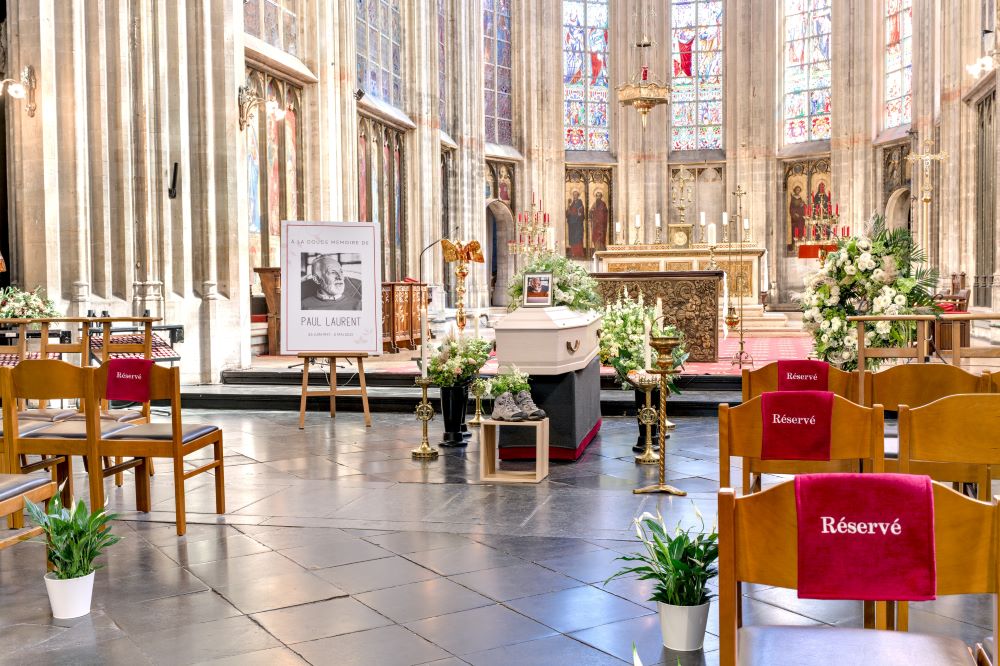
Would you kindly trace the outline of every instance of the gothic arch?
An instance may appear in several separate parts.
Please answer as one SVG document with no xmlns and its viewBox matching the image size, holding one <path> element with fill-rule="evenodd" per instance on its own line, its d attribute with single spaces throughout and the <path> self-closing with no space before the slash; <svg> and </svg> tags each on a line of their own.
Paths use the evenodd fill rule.
<svg viewBox="0 0 1000 666">
<path fill-rule="evenodd" d="M 515 239 L 515 226 L 513 213 L 506 203 L 495 198 L 488 201 L 486 208 L 487 226 L 487 241 L 486 245 L 489 306 L 506 306 L 509 302 L 507 286 L 515 272 L 514 257 L 508 253 L 508 242 Z"/>
<path fill-rule="evenodd" d="M 911 194 L 909 188 L 904 188 L 895 189 L 890 196 L 887 202 L 885 210 L 885 215 L 887 226 L 891 229 L 905 228 L 910 229 L 912 207 L 911 204 Z"/>
</svg>

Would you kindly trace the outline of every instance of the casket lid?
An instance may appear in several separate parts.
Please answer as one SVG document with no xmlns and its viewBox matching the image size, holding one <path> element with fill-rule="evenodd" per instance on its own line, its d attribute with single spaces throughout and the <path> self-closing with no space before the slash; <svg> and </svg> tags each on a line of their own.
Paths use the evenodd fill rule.
<svg viewBox="0 0 1000 666">
<path fill-rule="evenodd" d="M 577 312 L 565 306 L 555 306 L 543 308 L 533 308 L 521 307 L 504 317 L 494 324 L 494 328 L 498 330 L 505 330 L 529 328 L 533 329 L 544 328 L 556 329 L 586 327 L 602 317 L 601 313 L 594 311 Z"/>
</svg>

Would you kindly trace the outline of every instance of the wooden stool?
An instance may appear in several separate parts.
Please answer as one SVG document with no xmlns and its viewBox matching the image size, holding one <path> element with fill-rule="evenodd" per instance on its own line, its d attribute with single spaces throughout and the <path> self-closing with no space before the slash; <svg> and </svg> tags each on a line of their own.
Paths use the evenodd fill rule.
<svg viewBox="0 0 1000 666">
<path fill-rule="evenodd" d="M 549 475 L 549 418 L 538 421 L 527 421 L 515 422 L 486 419 L 481 420 L 480 463 L 480 481 L 501 483 L 538 483 Z M 534 471 L 498 471 L 498 448 L 497 444 L 499 427 L 535 427 L 536 459 Z"/>
<path fill-rule="evenodd" d="M 372 426 L 369 408 L 364 367 L 364 360 L 369 355 L 364 352 L 301 352 L 296 355 L 303 360 L 302 391 L 300 406 L 300 414 L 299 429 L 303 429 L 308 396 L 330 397 L 330 417 L 335 419 L 336 413 L 335 401 L 337 396 L 361 396 L 366 427 Z M 353 359 L 357 362 L 360 389 L 337 389 L 336 364 L 336 358 L 344 358 Z M 329 390 L 321 391 L 309 391 L 308 382 L 310 362 L 314 359 L 324 359 L 328 360 L 330 367 L 330 385 Z"/>
</svg>

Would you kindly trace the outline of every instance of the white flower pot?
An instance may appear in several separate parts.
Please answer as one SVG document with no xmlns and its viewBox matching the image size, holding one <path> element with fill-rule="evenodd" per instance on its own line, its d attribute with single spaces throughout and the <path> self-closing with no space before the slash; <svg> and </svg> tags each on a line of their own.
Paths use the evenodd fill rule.
<svg viewBox="0 0 1000 666">
<path fill-rule="evenodd" d="M 80 617 L 90 613 L 95 571 L 85 576 L 62 580 L 55 578 L 55 573 L 47 573 L 44 578 L 52 612 L 55 619 L 70 619 Z"/>
<path fill-rule="evenodd" d="M 676 606 L 658 602 L 658 606 L 662 637 L 664 647 L 676 651 L 693 651 L 702 649 L 707 625 L 710 601 L 698 606 Z"/>
</svg>

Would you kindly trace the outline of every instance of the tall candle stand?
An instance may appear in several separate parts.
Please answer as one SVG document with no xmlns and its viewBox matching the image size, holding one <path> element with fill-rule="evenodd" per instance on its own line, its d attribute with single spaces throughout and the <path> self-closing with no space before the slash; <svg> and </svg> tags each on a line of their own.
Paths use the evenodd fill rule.
<svg viewBox="0 0 1000 666">
<path fill-rule="evenodd" d="M 652 426 L 658 422 L 657 410 L 652 407 L 652 393 L 660 383 L 660 378 L 646 372 L 634 372 L 629 374 L 628 381 L 645 394 L 645 406 L 639 410 L 638 419 L 641 426 L 645 427 L 645 450 L 640 454 L 635 456 L 635 462 L 639 464 L 656 464 L 660 462 L 661 456 L 653 450 Z"/>
<path fill-rule="evenodd" d="M 651 336 L 650 344 L 658 354 L 655 368 L 651 368 L 646 371 L 650 374 L 659 376 L 660 391 L 659 420 L 661 424 L 667 423 L 666 410 L 666 402 L 669 391 L 671 376 L 677 373 L 673 366 L 673 350 L 681 343 L 681 339 L 677 337 L 659 336 Z M 632 490 L 634 494 L 646 494 L 663 493 L 680 496 L 686 496 L 686 492 L 666 484 L 665 479 L 665 457 L 666 427 L 661 427 L 657 430 L 660 449 L 659 464 L 659 480 L 658 484 Z"/>
<path fill-rule="evenodd" d="M 413 460 L 434 460 L 438 458 L 439 454 L 438 450 L 430 446 L 428 434 L 428 422 L 433 419 L 434 414 L 434 410 L 428 400 L 428 388 L 431 383 L 431 379 L 424 377 L 420 377 L 415 380 L 416 385 L 421 388 L 422 395 L 421 402 L 416 409 L 416 418 L 422 422 L 422 439 L 420 447 L 411 451 L 411 456 Z"/>
<path fill-rule="evenodd" d="M 737 208 L 736 221 L 739 234 L 739 249 L 737 269 L 735 273 L 735 286 L 739 307 L 738 323 L 739 349 L 733 356 L 731 360 L 731 365 L 735 365 L 741 368 L 746 364 L 752 367 L 754 363 L 752 356 L 745 350 L 744 309 L 743 290 L 752 293 L 752 287 L 748 283 L 743 269 L 744 249 L 744 242 L 748 231 L 742 228 L 743 212 L 742 199 L 748 194 L 739 184 L 733 194 L 737 201 Z M 727 314 L 727 326 L 730 320 Z"/>
</svg>

